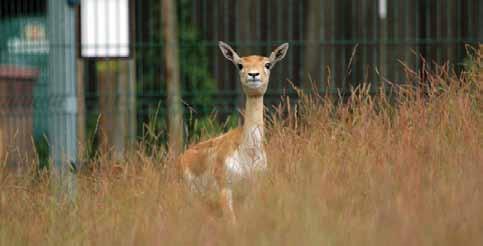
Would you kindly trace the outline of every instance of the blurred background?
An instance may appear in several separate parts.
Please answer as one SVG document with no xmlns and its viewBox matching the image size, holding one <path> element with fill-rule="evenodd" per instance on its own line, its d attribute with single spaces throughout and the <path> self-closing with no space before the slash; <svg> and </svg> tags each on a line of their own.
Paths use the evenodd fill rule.
<svg viewBox="0 0 483 246">
<path fill-rule="evenodd" d="M 273 70 L 265 102 L 268 110 L 280 102 L 283 95 L 297 100 L 288 80 L 303 88 L 314 87 L 321 92 L 346 95 L 351 87 L 363 83 L 371 83 L 373 91 L 386 82 L 407 83 L 403 67 L 418 70 L 425 58 L 428 65 L 447 63 L 457 72 L 461 71 L 466 61 L 467 49 L 483 42 L 483 3 L 478 0 L 247 0 L 240 1 L 199 0 L 1 0 L 0 5 L 0 160 L 13 165 L 36 159 L 45 164 L 48 159 L 73 161 L 94 156 L 100 150 L 111 152 L 118 159 L 140 140 L 164 143 L 168 140 L 168 120 L 171 114 L 183 115 L 182 133 L 175 136 L 187 142 L 195 140 L 197 134 L 214 125 L 227 128 L 237 124 L 238 108 L 243 108 L 243 96 L 240 90 L 236 68 L 220 54 L 217 43 L 220 39 L 233 46 L 241 56 L 252 54 L 269 55 L 272 49 L 284 42 L 290 42 L 290 47 L 286 59 Z M 168 100 L 167 88 L 170 84 L 175 91 L 179 88 L 180 99 Z M 168 110 L 170 101 L 181 105 L 176 112 Z"/>
</svg>

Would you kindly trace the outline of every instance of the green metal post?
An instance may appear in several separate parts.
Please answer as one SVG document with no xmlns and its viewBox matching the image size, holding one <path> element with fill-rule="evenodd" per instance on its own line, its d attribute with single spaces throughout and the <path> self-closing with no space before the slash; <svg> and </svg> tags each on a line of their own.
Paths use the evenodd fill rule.
<svg viewBox="0 0 483 246">
<path fill-rule="evenodd" d="M 48 88 L 51 100 L 49 114 L 49 134 L 50 152 L 53 163 L 51 171 L 55 181 L 55 190 L 59 199 L 67 198 L 73 200 L 75 197 L 75 189 L 76 183 L 74 171 L 77 159 L 76 143 L 76 115 L 77 111 L 76 100 L 76 41 L 75 8 L 69 6 L 65 0 L 48 0 L 48 34 L 50 44 L 49 63 L 49 72 L 50 78 L 48 82 Z"/>
</svg>

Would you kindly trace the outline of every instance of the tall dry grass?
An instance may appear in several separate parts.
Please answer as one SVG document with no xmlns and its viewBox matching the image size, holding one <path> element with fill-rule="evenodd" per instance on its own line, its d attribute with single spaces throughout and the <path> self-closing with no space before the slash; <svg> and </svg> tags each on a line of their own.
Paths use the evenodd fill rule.
<svg viewBox="0 0 483 246">
<path fill-rule="evenodd" d="M 324 95 L 299 93 L 300 101 L 295 105 L 287 101 L 275 109 L 268 118 L 267 143 L 270 171 L 248 188 L 246 197 L 237 197 L 239 224 L 233 227 L 220 218 L 207 216 L 204 204 L 186 193 L 185 188 L 173 175 L 172 164 L 161 151 L 150 152 L 142 143 L 123 161 L 113 161 L 102 155 L 89 164 L 90 168 L 78 174 L 77 198 L 75 204 L 59 202 L 54 196 L 48 175 L 32 171 L 29 175 L 16 176 L 4 168 L 0 169 L 0 245 L 201 245 L 206 244 L 229 245 L 483 245 L 483 126 L 481 94 L 482 86 L 478 70 L 457 76 L 443 66 L 429 72 L 424 69 L 420 72 L 408 71 L 408 84 L 404 86 L 392 86 L 371 96 L 367 87 L 356 88 L 350 98 L 339 99 Z"/>
</svg>

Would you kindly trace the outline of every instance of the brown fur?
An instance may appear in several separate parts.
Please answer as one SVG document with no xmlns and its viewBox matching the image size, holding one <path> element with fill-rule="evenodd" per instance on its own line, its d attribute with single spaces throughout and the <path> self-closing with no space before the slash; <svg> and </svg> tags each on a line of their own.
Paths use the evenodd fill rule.
<svg viewBox="0 0 483 246">
<path fill-rule="evenodd" d="M 210 165 L 214 165 L 214 171 L 213 175 L 215 176 L 219 186 L 223 186 L 224 182 L 223 172 L 224 170 L 224 161 L 227 156 L 235 151 L 235 150 L 239 145 L 241 140 L 242 128 L 236 128 L 218 137 L 201 142 L 190 147 L 179 157 L 178 166 L 181 170 L 190 170 L 192 174 L 198 176 L 207 171 Z M 212 164 L 209 157 L 215 161 Z"/>
</svg>

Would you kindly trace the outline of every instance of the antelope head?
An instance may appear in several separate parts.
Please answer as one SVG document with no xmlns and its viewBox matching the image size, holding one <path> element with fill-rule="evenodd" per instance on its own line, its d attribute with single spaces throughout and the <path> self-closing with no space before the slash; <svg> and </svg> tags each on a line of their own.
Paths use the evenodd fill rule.
<svg viewBox="0 0 483 246">
<path fill-rule="evenodd" d="M 270 72 L 276 63 L 284 58 L 287 52 L 289 45 L 285 43 L 276 48 L 268 57 L 256 55 L 241 57 L 227 44 L 221 41 L 219 43 L 219 47 L 225 58 L 231 61 L 237 68 L 239 72 L 240 80 L 244 93 L 249 97 L 259 97 L 264 95 L 267 89 L 269 81 Z"/>
</svg>

